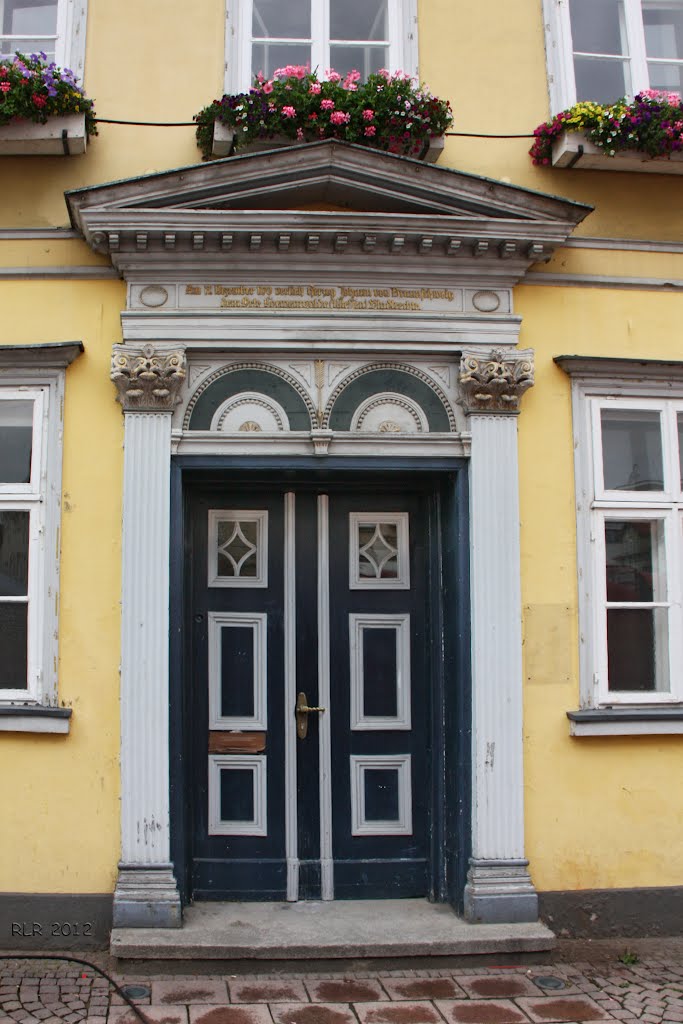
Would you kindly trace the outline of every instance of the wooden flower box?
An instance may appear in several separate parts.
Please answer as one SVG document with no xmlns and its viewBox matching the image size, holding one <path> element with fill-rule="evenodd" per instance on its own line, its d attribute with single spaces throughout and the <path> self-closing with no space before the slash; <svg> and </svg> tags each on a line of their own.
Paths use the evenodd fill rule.
<svg viewBox="0 0 683 1024">
<path fill-rule="evenodd" d="M 212 157 L 219 158 L 230 156 L 233 152 L 235 131 L 215 120 L 212 151 Z M 276 136 L 268 139 L 253 141 L 247 145 L 240 148 L 239 153 L 244 154 L 275 149 L 298 144 L 286 136 Z M 444 136 L 432 137 L 426 152 L 418 158 L 426 162 L 432 163 L 436 162 L 443 151 L 444 145 Z"/>
<path fill-rule="evenodd" d="M 572 168 L 599 171 L 621 171 L 676 175 L 683 175 L 683 151 L 679 151 L 668 157 L 651 158 L 648 154 L 633 150 L 617 151 L 614 156 L 610 156 L 587 139 L 583 133 L 573 132 L 565 132 L 555 143 L 552 150 L 552 166 L 559 168 Z"/>
<path fill-rule="evenodd" d="M 87 138 L 84 113 L 50 118 L 47 123 L 41 124 L 28 121 L 18 120 L 0 127 L 0 156 L 59 156 L 83 154 L 86 150 Z"/>
</svg>

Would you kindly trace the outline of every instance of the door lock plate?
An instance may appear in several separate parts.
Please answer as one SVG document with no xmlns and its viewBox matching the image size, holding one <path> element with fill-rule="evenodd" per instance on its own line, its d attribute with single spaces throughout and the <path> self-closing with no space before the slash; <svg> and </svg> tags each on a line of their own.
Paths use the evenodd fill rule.
<svg viewBox="0 0 683 1024">
<path fill-rule="evenodd" d="M 298 739 L 305 739 L 307 735 L 308 725 L 308 715 L 311 713 L 324 713 L 327 709 L 323 707 L 318 707 L 308 706 L 307 697 L 304 691 L 298 693 L 295 710 L 297 733 Z"/>
</svg>

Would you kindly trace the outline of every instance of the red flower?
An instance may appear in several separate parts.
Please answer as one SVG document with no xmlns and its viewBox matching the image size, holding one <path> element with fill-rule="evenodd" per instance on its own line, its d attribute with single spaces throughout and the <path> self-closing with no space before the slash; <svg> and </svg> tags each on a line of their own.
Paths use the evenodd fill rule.
<svg viewBox="0 0 683 1024">
<path fill-rule="evenodd" d="M 32 96 L 32 101 L 37 107 L 42 108 L 46 106 L 47 102 L 46 98 L 34 93 Z"/>
</svg>

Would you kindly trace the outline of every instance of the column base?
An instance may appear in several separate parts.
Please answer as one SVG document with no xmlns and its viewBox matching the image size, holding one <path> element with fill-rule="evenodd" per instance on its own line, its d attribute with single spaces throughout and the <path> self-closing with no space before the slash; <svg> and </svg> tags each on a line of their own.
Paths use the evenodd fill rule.
<svg viewBox="0 0 683 1024">
<path fill-rule="evenodd" d="M 472 923 L 520 923 L 538 920 L 538 897 L 527 870 L 528 860 L 479 860 L 472 858 L 470 862 L 470 867 L 464 893 L 464 915 L 466 920 Z"/>
<path fill-rule="evenodd" d="M 120 864 L 118 877 L 114 894 L 113 911 L 113 928 L 182 928 L 182 911 L 179 893 L 171 865 L 161 865 L 152 867 L 130 866 Z"/>
</svg>

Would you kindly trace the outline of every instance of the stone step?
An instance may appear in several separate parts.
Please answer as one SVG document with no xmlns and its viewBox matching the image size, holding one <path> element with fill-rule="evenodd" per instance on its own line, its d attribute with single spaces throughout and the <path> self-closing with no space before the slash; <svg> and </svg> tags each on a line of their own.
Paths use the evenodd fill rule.
<svg viewBox="0 0 683 1024">
<path fill-rule="evenodd" d="M 470 924 L 458 917 L 450 906 L 413 899 L 283 903 L 199 903 L 185 909 L 183 927 L 178 929 L 115 928 L 111 933 L 111 955 L 124 959 L 181 960 L 297 960 L 344 958 L 458 956 L 544 952 L 555 947 L 555 935 L 541 922 L 514 924 Z"/>
</svg>

